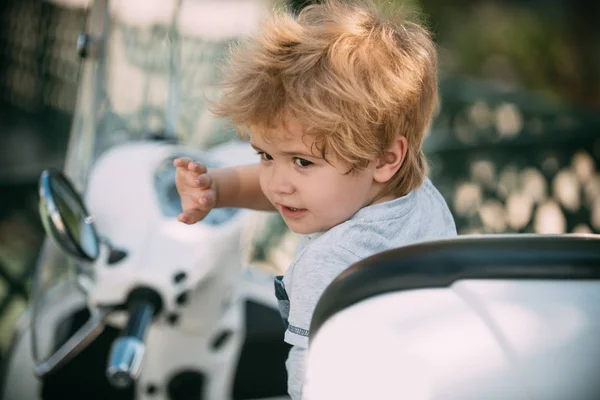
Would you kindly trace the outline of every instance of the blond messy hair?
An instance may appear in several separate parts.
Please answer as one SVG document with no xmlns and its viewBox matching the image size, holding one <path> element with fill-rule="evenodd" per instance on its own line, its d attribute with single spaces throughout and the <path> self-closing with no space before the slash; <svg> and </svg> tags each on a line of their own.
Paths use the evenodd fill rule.
<svg viewBox="0 0 600 400">
<path fill-rule="evenodd" d="M 371 3 L 363 2 L 342 3 L 332 0 L 305 7 L 297 17 L 284 12 L 276 13 L 263 23 L 258 33 L 233 49 L 224 72 L 222 97 L 212 108 L 216 116 L 229 118 L 243 138 L 255 130 L 263 133 L 275 127 L 285 126 L 286 118 L 295 118 L 303 127 L 323 157 L 331 153 L 349 165 L 351 171 L 361 170 L 382 155 L 398 135 L 405 136 L 408 143 L 407 155 L 400 169 L 388 183 L 388 192 L 401 196 L 420 186 L 427 173 L 427 163 L 422 150 L 422 143 L 437 101 L 437 54 L 430 33 L 418 23 L 410 21 L 405 14 L 388 18 Z"/>
</svg>

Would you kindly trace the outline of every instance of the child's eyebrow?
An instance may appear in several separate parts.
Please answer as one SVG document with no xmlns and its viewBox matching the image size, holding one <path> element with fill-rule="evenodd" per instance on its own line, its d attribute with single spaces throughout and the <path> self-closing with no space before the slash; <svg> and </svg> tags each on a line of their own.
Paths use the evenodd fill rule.
<svg viewBox="0 0 600 400">
<path fill-rule="evenodd" d="M 322 158 L 317 155 L 312 154 L 304 152 L 305 151 L 280 151 L 279 153 L 289 156 L 297 156 L 308 157 L 316 159 Z M 258 152 L 266 152 L 255 145 L 251 143 L 252 144 L 250 144 L 253 149 Z"/>
<path fill-rule="evenodd" d="M 318 157 L 312 154 L 304 152 L 305 151 L 282 151 L 283 154 L 291 156 L 301 156 L 305 157 L 318 158 Z"/>
<path fill-rule="evenodd" d="M 258 152 L 264 152 L 263 150 L 251 143 L 250 142 L 251 147 Z"/>
</svg>

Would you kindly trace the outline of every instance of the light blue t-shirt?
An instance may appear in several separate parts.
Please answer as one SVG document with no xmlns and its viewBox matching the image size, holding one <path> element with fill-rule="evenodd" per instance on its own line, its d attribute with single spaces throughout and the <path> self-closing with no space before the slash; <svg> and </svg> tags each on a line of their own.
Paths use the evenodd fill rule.
<svg viewBox="0 0 600 400">
<path fill-rule="evenodd" d="M 327 286 L 344 270 L 360 260 L 380 252 L 427 240 L 456 236 L 455 222 L 445 200 L 428 178 L 421 187 L 405 196 L 393 200 L 364 207 L 348 220 L 323 233 L 318 233 L 304 236 L 296 252 L 295 258 L 283 277 L 277 277 L 275 281 L 275 289 L 279 304 L 280 311 L 286 325 L 285 341 L 293 346 L 286 363 L 288 374 L 288 391 L 293 400 L 301 399 L 303 379 L 303 365 L 308 342 L 310 321 L 317 302 Z"/>
</svg>

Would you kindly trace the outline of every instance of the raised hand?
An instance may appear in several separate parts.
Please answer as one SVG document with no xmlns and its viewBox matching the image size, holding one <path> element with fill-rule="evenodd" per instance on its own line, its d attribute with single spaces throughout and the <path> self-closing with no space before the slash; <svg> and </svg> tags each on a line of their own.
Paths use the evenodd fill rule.
<svg viewBox="0 0 600 400">
<path fill-rule="evenodd" d="M 178 221 L 188 224 L 193 224 L 202 220 L 215 207 L 217 192 L 213 180 L 207 172 L 206 166 L 201 163 L 193 161 L 187 158 L 179 158 L 173 161 L 176 168 L 176 186 L 181 199 L 183 212 L 178 216 Z"/>
</svg>

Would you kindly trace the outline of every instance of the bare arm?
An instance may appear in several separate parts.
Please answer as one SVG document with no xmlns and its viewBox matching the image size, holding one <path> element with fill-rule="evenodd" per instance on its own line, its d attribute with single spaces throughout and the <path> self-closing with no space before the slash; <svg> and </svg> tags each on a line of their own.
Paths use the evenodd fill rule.
<svg viewBox="0 0 600 400">
<path fill-rule="evenodd" d="M 236 167 L 212 169 L 208 170 L 208 175 L 211 177 L 216 189 L 216 202 L 215 207 L 223 208 L 227 207 L 236 208 L 245 208 L 263 211 L 272 211 L 276 210 L 261 190 L 259 179 L 260 169 L 260 164 L 252 164 Z"/>
<path fill-rule="evenodd" d="M 205 164 L 194 162 L 187 158 L 179 158 L 173 161 L 177 169 L 176 176 L 176 184 L 182 207 L 182 212 L 178 217 L 179 221 L 188 224 L 193 224 L 203 219 L 215 207 L 245 208 L 264 211 L 271 211 L 275 210 L 263 193 L 260 187 L 260 164 L 249 165 L 226 168 L 219 168 L 208 171 Z"/>
</svg>

